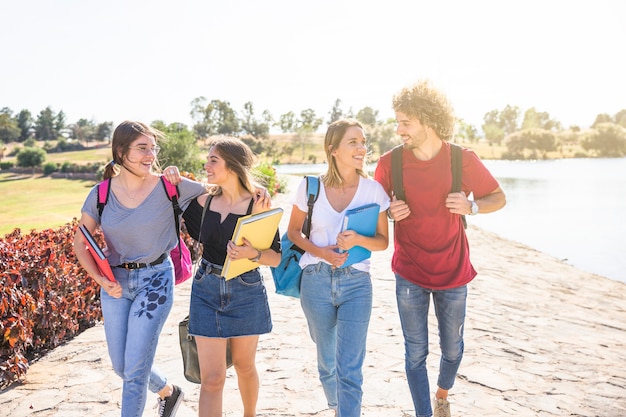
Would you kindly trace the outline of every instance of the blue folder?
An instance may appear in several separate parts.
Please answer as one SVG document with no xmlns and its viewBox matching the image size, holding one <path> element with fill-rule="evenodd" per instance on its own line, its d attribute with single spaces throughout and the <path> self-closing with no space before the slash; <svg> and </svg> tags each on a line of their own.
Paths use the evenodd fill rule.
<svg viewBox="0 0 626 417">
<path fill-rule="evenodd" d="M 365 236 L 375 236 L 380 209 L 380 204 L 373 203 L 353 209 L 347 210 L 344 218 L 342 230 L 353 230 L 359 234 Z M 345 267 L 362 261 L 371 257 L 371 251 L 361 246 L 355 246 L 348 250 L 348 257 L 346 261 L 341 267 Z"/>
</svg>

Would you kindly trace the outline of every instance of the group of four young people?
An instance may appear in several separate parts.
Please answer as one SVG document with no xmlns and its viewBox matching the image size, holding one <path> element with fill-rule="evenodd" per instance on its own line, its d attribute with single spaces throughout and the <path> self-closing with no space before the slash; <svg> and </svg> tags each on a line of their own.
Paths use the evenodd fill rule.
<svg viewBox="0 0 626 417">
<path fill-rule="evenodd" d="M 469 261 L 469 247 L 461 221 L 461 215 L 492 212 L 504 206 L 505 197 L 497 182 L 472 151 L 462 150 L 462 192 L 451 193 L 450 144 L 454 129 L 453 111 L 445 96 L 425 80 L 401 90 L 392 100 L 401 139 L 406 201 L 396 199 L 393 193 L 390 152 L 380 157 L 372 180 L 366 173 L 367 148 L 364 127 L 357 121 L 343 118 L 329 125 L 324 141 L 328 169 L 320 178 L 320 192 L 313 211 L 310 238 L 305 238 L 301 230 L 307 211 L 306 180 L 299 184 L 287 230 L 290 240 L 305 250 L 302 261 L 301 303 L 317 353 L 319 377 L 328 403 L 338 417 L 360 416 L 362 397 L 362 373 L 372 301 L 372 288 L 369 259 L 344 267 L 348 249 L 358 245 L 375 252 L 388 248 L 388 217 L 396 222 L 392 268 L 396 278 L 396 294 L 405 343 L 406 373 L 417 417 L 433 415 L 426 363 L 428 352 L 428 311 L 431 294 L 438 320 L 442 356 L 434 403 L 435 416 L 450 416 L 447 392 L 452 387 L 463 353 L 463 329 L 468 282 L 477 274 Z M 102 228 L 116 282 L 105 279 L 87 252 L 81 234 L 75 236 L 75 249 L 78 260 L 102 287 L 101 297 L 107 344 L 114 370 L 123 380 L 122 417 L 141 417 L 149 390 L 159 394 L 159 416 L 174 416 L 184 394 L 153 365 L 159 335 L 172 306 L 174 279 L 170 252 L 178 243 L 172 220 L 172 206 L 160 182 L 157 155 L 161 133 L 142 123 L 127 121 L 117 126 L 112 139 L 113 160 L 106 168 L 104 178 L 112 178 L 110 199 L 100 216 L 97 207 L 97 187 L 91 190 L 83 206 L 80 223 L 92 231 Z M 258 250 L 246 240 L 239 247 L 230 241 L 238 217 L 267 210 L 272 205 L 266 190 L 256 185 L 252 173 L 254 154 L 241 140 L 221 137 L 211 145 L 205 166 L 208 186 L 180 177 L 176 167 L 168 167 L 162 175 L 178 185 L 183 218 L 191 236 L 203 243 L 202 261 L 192 283 L 189 333 L 196 336 L 201 374 L 199 415 L 205 417 L 222 416 L 222 396 L 226 376 L 225 351 L 229 339 L 245 417 L 255 416 L 260 384 L 255 359 L 259 335 L 271 332 L 272 323 L 266 290 L 258 268 L 226 282 L 220 275 L 225 257 L 254 259 L 262 265 L 277 266 L 280 260 L 280 242 L 278 230 L 270 249 Z M 379 209 L 375 235 L 370 237 L 341 229 L 346 210 L 377 202 Z"/>
</svg>

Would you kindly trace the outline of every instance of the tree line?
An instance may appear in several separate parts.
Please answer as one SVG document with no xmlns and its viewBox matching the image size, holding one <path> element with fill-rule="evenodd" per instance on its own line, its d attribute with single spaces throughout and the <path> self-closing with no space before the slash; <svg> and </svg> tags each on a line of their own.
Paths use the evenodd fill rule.
<svg viewBox="0 0 626 417">
<path fill-rule="evenodd" d="M 305 146 L 325 120 L 327 124 L 344 117 L 356 118 L 366 127 L 369 148 L 380 154 L 392 148 L 397 142 L 394 119 L 381 120 L 378 111 L 368 106 L 356 111 L 343 109 L 341 100 L 337 98 L 325 119 L 309 108 L 298 112 L 290 111 L 275 118 L 268 109 L 257 113 L 252 102 L 247 102 L 240 111 L 235 110 L 228 101 L 198 97 L 192 101 L 190 113 L 194 124 L 190 127 L 178 122 L 167 124 L 162 121 L 152 121 L 153 125 L 169 135 L 168 146 L 175 156 L 170 160 L 180 163 L 181 159 L 198 154 L 192 150 L 196 141 L 205 139 L 214 135 L 230 135 L 240 137 L 258 154 L 264 154 L 271 160 L 277 160 L 284 154 L 292 155 L 298 145 L 305 162 Z M 614 114 L 598 114 L 590 128 L 582 129 L 577 126 L 564 127 L 546 112 L 531 108 L 524 111 L 516 106 L 508 105 L 502 109 L 495 109 L 485 113 L 480 129 L 459 118 L 455 141 L 470 144 L 483 140 L 491 145 L 506 146 L 507 151 L 502 156 L 508 159 L 532 159 L 545 157 L 548 152 L 558 151 L 566 147 L 579 146 L 588 154 L 579 156 L 618 157 L 626 155 L 626 108 Z M 87 146 L 91 141 L 104 141 L 109 140 L 113 129 L 112 121 L 100 123 L 82 118 L 74 123 L 67 123 L 64 111 L 55 112 L 50 106 L 42 110 L 34 117 L 28 109 L 14 113 L 10 108 L 5 107 L 0 110 L 0 140 L 4 143 L 22 143 L 30 139 L 41 141 L 57 141 L 56 147 L 48 147 L 47 151 L 65 151 L 84 142 Z M 270 139 L 270 131 L 273 126 L 282 132 L 294 135 L 295 140 L 279 148 L 276 142 Z"/>
</svg>

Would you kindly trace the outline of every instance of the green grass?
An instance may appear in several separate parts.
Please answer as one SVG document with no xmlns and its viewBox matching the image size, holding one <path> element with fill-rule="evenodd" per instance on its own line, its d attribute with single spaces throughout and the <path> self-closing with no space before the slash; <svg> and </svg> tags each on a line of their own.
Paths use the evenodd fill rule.
<svg viewBox="0 0 626 417">
<path fill-rule="evenodd" d="M 108 162 L 111 158 L 111 151 L 110 147 L 103 147 L 101 148 L 93 148 L 81 151 L 66 152 L 58 153 L 47 153 L 45 162 L 61 163 L 66 162 L 81 164 L 85 164 L 91 162 Z"/>
<path fill-rule="evenodd" d="M 10 233 L 16 228 L 20 228 L 22 233 L 28 233 L 33 229 L 39 230 L 58 227 L 72 221 L 74 217 L 79 218 L 82 205 L 90 189 L 96 182 L 90 181 L 59 179 L 54 179 L 47 177 L 18 175 L 10 173 L 0 173 L 0 193 L 2 200 L 0 207 L 0 236 Z"/>
</svg>

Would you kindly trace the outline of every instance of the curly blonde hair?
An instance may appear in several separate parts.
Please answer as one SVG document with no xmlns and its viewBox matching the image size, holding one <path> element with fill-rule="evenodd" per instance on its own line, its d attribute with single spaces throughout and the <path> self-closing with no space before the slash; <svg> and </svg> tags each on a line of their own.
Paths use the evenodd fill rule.
<svg viewBox="0 0 626 417">
<path fill-rule="evenodd" d="M 403 113 L 412 118 L 418 119 L 420 123 L 431 128 L 436 132 L 440 139 L 447 141 L 451 140 L 454 136 L 455 122 L 454 112 L 452 107 L 444 93 L 437 89 L 427 80 L 421 80 L 416 83 L 403 89 L 394 95 L 392 102 L 394 111 Z"/>
</svg>

